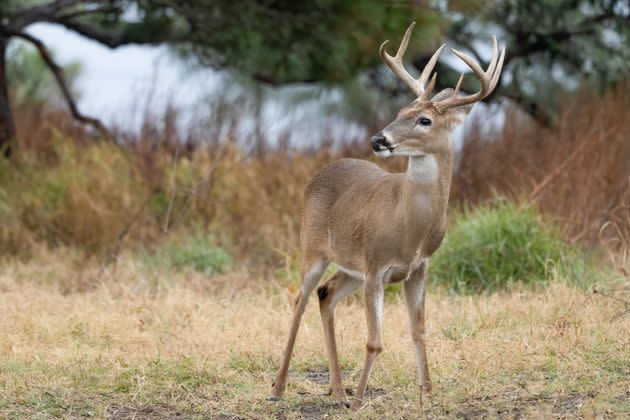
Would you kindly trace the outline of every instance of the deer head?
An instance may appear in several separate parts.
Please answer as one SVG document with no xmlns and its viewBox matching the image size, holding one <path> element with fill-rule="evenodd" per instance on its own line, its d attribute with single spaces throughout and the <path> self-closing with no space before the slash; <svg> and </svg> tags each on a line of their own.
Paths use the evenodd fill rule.
<svg viewBox="0 0 630 420">
<path fill-rule="evenodd" d="M 374 151 L 378 156 L 386 157 L 394 155 L 409 156 L 420 156 L 433 153 L 443 147 L 453 129 L 463 122 L 475 103 L 487 97 L 494 89 L 500 76 L 505 56 L 505 45 L 499 57 L 496 38 L 493 37 L 492 57 L 487 70 L 483 71 L 479 64 L 467 55 L 459 51 L 452 49 L 453 53 L 466 63 L 480 80 L 481 87 L 478 92 L 465 96 L 460 96 L 460 88 L 465 74 L 461 75 L 454 89 L 444 89 L 436 95 L 432 96 L 436 81 L 437 73 L 429 78 L 445 45 L 441 46 L 433 55 L 417 79 L 410 75 L 404 67 L 402 60 L 415 24 L 415 21 L 407 29 L 396 55 L 392 57 L 386 50 L 387 40 L 380 47 L 381 58 L 392 70 L 416 95 L 417 99 L 399 112 L 397 118 L 384 129 L 372 137 L 371 144 Z"/>
</svg>

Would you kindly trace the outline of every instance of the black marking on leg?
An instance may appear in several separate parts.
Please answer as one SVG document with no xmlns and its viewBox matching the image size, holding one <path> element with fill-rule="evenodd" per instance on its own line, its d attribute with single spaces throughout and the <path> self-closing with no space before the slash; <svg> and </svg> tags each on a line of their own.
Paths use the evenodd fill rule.
<svg viewBox="0 0 630 420">
<path fill-rule="evenodd" d="M 317 289 L 317 293 L 320 301 L 322 301 L 326 299 L 328 295 L 328 290 L 326 285 L 323 285 Z"/>
</svg>

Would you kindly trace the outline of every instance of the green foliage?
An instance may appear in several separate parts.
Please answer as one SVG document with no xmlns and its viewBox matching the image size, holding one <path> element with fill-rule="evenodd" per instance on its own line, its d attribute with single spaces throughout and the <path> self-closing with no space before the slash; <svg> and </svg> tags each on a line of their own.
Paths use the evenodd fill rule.
<svg viewBox="0 0 630 420">
<path fill-rule="evenodd" d="M 223 248 L 217 245 L 213 236 L 200 234 L 187 239 L 174 242 L 166 245 L 158 250 L 152 259 L 159 264 L 176 269 L 191 269 L 205 274 L 209 276 L 218 273 L 228 271 L 233 265 L 232 256 Z"/>
<path fill-rule="evenodd" d="M 555 273 L 565 275 L 571 280 L 579 282 L 587 281 L 590 276 L 591 266 L 581 253 L 563 242 L 558 229 L 550 223 L 543 220 L 534 207 L 527 205 L 521 205 L 505 200 L 498 200 L 492 204 L 459 213 L 442 246 L 431 259 L 430 268 L 430 280 L 458 292 L 469 293 L 502 290 L 516 284 L 544 284 L 554 277 Z"/>
<path fill-rule="evenodd" d="M 17 11 L 26 7 L 36 6 L 45 3 L 44 1 L 40 0 L 0 0 L 0 10 L 6 13 L 13 13 Z"/>
<path fill-rule="evenodd" d="M 9 27 L 13 31 L 21 31 L 30 24 L 44 22 L 62 25 L 68 29 L 93 40 L 112 47 L 133 43 L 144 44 L 154 44 L 184 39 L 190 28 L 186 21 L 185 10 L 170 2 L 135 0 L 96 0 L 82 2 L 5 0 L 0 2 L 0 14 L 3 18 L 0 27 Z M 188 2 L 192 9 L 200 6 L 192 2 Z"/>
<path fill-rule="evenodd" d="M 423 67 L 430 52 L 442 36 L 452 45 L 469 52 L 481 61 L 487 59 L 489 37 L 495 32 L 507 48 L 504 77 L 497 96 L 508 96 L 524 110 L 547 125 L 554 121 L 554 99 L 559 91 L 576 88 L 585 80 L 597 88 L 603 88 L 622 80 L 630 59 L 630 11 L 625 0 L 514 0 L 495 2 L 481 2 L 468 0 L 425 2 L 385 2 L 377 0 L 310 0 L 299 2 L 281 0 L 243 2 L 224 0 L 197 0 L 185 2 L 169 2 L 126 0 L 99 0 L 87 2 L 8 1 L 0 2 L 1 27 L 22 30 L 30 24 L 41 22 L 55 23 L 79 34 L 113 48 L 131 43 L 176 45 L 179 54 L 198 64 L 235 70 L 240 74 L 268 84 L 305 83 L 321 86 L 343 87 L 346 98 L 332 106 L 330 113 L 340 109 L 346 117 L 365 125 L 371 130 L 381 123 L 374 109 L 386 109 L 385 96 L 400 98 L 409 91 L 388 72 L 384 72 L 377 52 L 382 40 L 391 39 L 393 49 L 411 20 L 418 22 L 405 58 L 408 66 Z M 439 89 L 456 84 L 461 67 L 453 67 L 453 61 L 442 60 L 437 67 Z M 477 89 L 478 83 L 473 77 L 465 77 L 462 88 L 465 92 Z M 378 97 L 371 88 L 388 94 Z"/>
<path fill-rule="evenodd" d="M 510 73 L 504 92 L 534 114 L 541 104 L 549 105 L 557 89 L 576 86 L 585 77 L 602 88 L 623 78 L 630 56 L 630 11 L 625 0 L 511 0 L 491 3 L 466 0 L 446 2 L 385 2 L 377 0 L 310 0 L 299 2 L 280 0 L 249 2 L 245 8 L 241 2 L 225 0 L 197 0 L 185 2 L 169 2 L 122 0 L 102 0 L 72 3 L 38 1 L 8 1 L 0 2 L 0 14 L 5 20 L 0 25 L 26 25 L 42 21 L 59 24 L 79 34 L 111 47 L 134 43 L 149 44 L 174 43 L 183 55 L 203 64 L 221 68 L 233 68 L 260 81 L 276 84 L 302 82 L 344 85 L 380 65 L 377 49 L 383 40 L 390 39 L 394 45 L 408 24 L 415 20 L 417 24 L 406 58 L 416 67 L 422 66 L 429 50 L 437 44 L 442 32 L 458 47 L 471 51 L 482 60 L 487 57 L 487 41 L 494 32 L 507 44 L 506 73 Z M 441 63 L 439 83 L 452 85 L 459 75 L 450 63 Z M 367 82 L 391 93 L 391 86 L 376 73 L 372 73 Z M 467 78 L 463 85 L 464 91 L 476 88 L 474 78 Z"/>
<path fill-rule="evenodd" d="M 584 82 L 601 89 L 625 79 L 630 61 L 630 11 L 627 0 L 511 0 L 490 3 L 479 2 L 476 7 L 462 9 L 460 4 L 457 9 L 450 5 L 442 11 L 451 22 L 446 35 L 462 47 L 485 57 L 484 51 L 475 46 L 475 41 L 487 41 L 494 32 L 506 45 L 507 53 L 505 65 L 510 77 L 503 77 L 502 90 L 527 111 L 553 122 L 555 100 L 559 91 L 573 90 Z"/>
<path fill-rule="evenodd" d="M 400 39 L 401 32 L 413 20 L 419 22 L 409 49 L 412 54 L 420 51 L 438 37 L 440 17 L 424 3 L 401 2 L 393 3 L 376 0 L 312 0 L 297 2 L 282 0 L 263 2 L 250 2 L 246 8 L 241 3 L 232 1 L 201 0 L 193 2 L 198 9 L 198 13 L 193 20 L 193 25 L 199 29 L 192 34 L 192 42 L 182 50 L 185 55 L 196 57 L 213 66 L 235 68 L 259 80 L 274 84 L 296 82 L 315 82 L 338 83 L 352 79 L 362 70 L 376 66 L 380 61 L 377 52 L 379 46 L 384 39 Z"/>
<path fill-rule="evenodd" d="M 127 0 L 96 0 L 77 4 L 57 2 L 47 5 L 42 2 L 0 2 L 0 15 L 6 16 L 5 23 L 0 23 L 0 27 L 10 24 L 22 30 L 21 25 L 42 21 L 59 24 L 86 37 L 111 47 L 134 43 L 151 44 L 178 43 L 181 52 L 204 63 L 223 68 L 234 68 L 247 75 L 269 83 L 315 82 L 337 83 L 353 79 L 360 71 L 378 64 L 378 47 L 385 38 L 399 38 L 401 30 L 413 20 L 419 22 L 411 50 L 418 51 L 437 38 L 441 21 L 439 15 L 423 2 L 393 3 L 376 0 L 310 0 L 299 2 L 281 0 L 248 2 L 246 6 L 239 2 L 224 0 L 197 0 L 186 2 L 167 2 Z"/>
</svg>

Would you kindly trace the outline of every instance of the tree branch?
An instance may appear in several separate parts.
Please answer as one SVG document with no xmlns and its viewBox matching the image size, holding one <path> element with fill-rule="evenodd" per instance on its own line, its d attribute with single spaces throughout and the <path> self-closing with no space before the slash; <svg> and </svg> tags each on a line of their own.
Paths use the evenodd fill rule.
<svg viewBox="0 0 630 420">
<path fill-rule="evenodd" d="M 153 45 L 171 41 L 175 42 L 184 40 L 189 31 L 173 34 L 173 31 L 163 27 L 158 30 L 150 30 L 142 23 L 122 23 L 116 28 L 106 28 L 102 30 L 97 29 L 94 25 L 82 22 L 76 19 L 65 19 L 62 17 L 49 16 L 45 21 L 55 24 L 59 24 L 72 31 L 113 49 L 125 44 L 149 44 Z"/>
<path fill-rule="evenodd" d="M 36 47 L 44 61 L 52 72 L 61 91 L 74 118 L 82 123 L 91 125 L 97 129 L 103 136 L 110 140 L 112 139 L 110 132 L 106 129 L 103 123 L 97 118 L 86 116 L 79 111 L 75 101 L 65 81 L 62 70 L 53 59 L 45 45 L 38 39 L 26 33 L 3 30 L 1 32 L 5 35 L 18 37 L 32 44 Z"/>
<path fill-rule="evenodd" d="M 479 54 L 473 46 L 471 41 L 470 34 L 465 34 L 462 37 L 460 34 L 456 34 L 451 33 L 448 36 L 451 40 L 460 45 L 469 51 L 477 61 L 479 63 L 483 65 L 485 69 L 486 62 Z"/>
<path fill-rule="evenodd" d="M 69 12 L 64 14 L 58 15 L 57 19 L 61 21 L 66 21 L 82 17 L 91 14 L 97 14 L 101 13 L 105 14 L 110 13 L 122 13 L 122 11 L 119 7 L 109 6 L 103 6 L 105 7 L 91 9 L 75 10 L 77 11 Z"/>
<path fill-rule="evenodd" d="M 547 33 L 532 32 L 529 28 L 524 31 L 515 30 L 518 46 L 515 51 L 507 54 L 504 63 L 504 67 L 513 59 L 531 55 L 538 52 L 547 51 L 552 43 L 565 42 L 575 36 L 588 35 L 592 34 L 595 30 L 594 25 L 616 17 L 612 11 L 607 11 L 601 14 L 595 15 L 583 20 L 575 29 L 571 29 L 565 28 Z M 534 34 L 534 40 L 529 42 L 524 41 L 532 36 Z"/>
<path fill-rule="evenodd" d="M 32 7 L 22 11 L 13 16 L 9 25 L 8 26 L 9 30 L 20 32 L 27 26 L 31 24 L 45 19 L 57 13 L 63 9 L 75 6 L 83 2 L 80 0 L 57 0 L 41 5 Z"/>
<path fill-rule="evenodd" d="M 540 104 L 534 100 L 526 97 L 522 92 L 508 91 L 501 89 L 497 89 L 494 94 L 500 95 L 510 100 L 514 103 L 519 106 L 520 109 L 530 116 L 541 125 L 545 127 L 551 127 L 553 124 L 553 115 L 551 115 L 549 111 L 540 106 Z"/>
</svg>

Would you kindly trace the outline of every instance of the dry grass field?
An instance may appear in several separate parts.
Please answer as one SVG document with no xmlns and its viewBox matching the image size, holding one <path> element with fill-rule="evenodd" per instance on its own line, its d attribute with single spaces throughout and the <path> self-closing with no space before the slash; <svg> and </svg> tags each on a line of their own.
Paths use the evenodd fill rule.
<svg viewBox="0 0 630 420">
<path fill-rule="evenodd" d="M 0 418 L 102 417 L 117 418 L 348 418 L 391 418 L 500 416 L 505 417 L 630 417 L 630 324 L 627 283 L 609 277 L 590 289 L 576 288 L 557 278 L 550 287 L 462 297 L 431 288 L 428 294 L 428 354 L 435 387 L 433 394 L 422 399 L 415 378 L 415 367 L 404 305 L 399 295 L 390 294 L 385 308 L 384 351 L 377 361 L 369 389 L 369 404 L 356 416 L 343 406 L 333 404 L 327 395 L 327 367 L 316 299 L 311 300 L 297 342 L 286 398 L 280 404 L 266 401 L 282 349 L 291 309 L 289 302 L 294 284 L 288 281 L 262 281 L 237 272 L 209 277 L 193 271 L 154 270 L 127 254 L 108 270 L 100 273 L 98 264 L 79 263 L 60 250 L 26 262 L 4 260 L 0 270 Z M 365 325 L 361 300 L 354 296 L 338 307 L 338 335 L 346 386 L 352 390 L 356 384 L 364 356 Z"/>
</svg>

